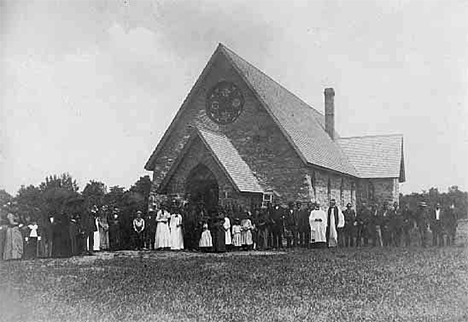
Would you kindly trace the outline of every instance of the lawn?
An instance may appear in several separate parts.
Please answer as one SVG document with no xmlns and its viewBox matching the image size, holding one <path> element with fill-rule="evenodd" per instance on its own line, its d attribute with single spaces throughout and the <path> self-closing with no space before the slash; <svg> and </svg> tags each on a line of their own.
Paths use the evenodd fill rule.
<svg viewBox="0 0 468 322">
<path fill-rule="evenodd" d="M 185 253 L 124 252 L 66 259 L 47 259 L 31 261 L 1 262 L 0 267 L 0 318 L 5 321 L 309 321 L 468 321 L 468 252 L 466 246 L 443 248 L 391 248 L 387 249 L 377 248 L 322 250 L 296 250 L 288 252 L 258 252 L 222 255 Z"/>
</svg>

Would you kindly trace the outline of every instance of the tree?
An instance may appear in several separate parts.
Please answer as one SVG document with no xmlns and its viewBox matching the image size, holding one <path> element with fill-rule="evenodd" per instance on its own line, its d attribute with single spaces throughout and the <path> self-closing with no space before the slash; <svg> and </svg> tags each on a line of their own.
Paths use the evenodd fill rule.
<svg viewBox="0 0 468 322">
<path fill-rule="evenodd" d="M 124 201 L 125 189 L 125 188 L 117 186 L 114 186 L 109 188 L 109 192 L 104 196 L 104 204 L 108 206 L 111 209 L 118 208 L 122 209 L 125 203 Z"/>
<path fill-rule="evenodd" d="M 133 185 L 130 188 L 128 192 L 131 193 L 126 197 L 128 197 L 128 201 L 134 204 L 138 210 L 145 211 L 147 208 L 149 195 L 151 188 L 152 183 L 150 178 L 147 174 L 146 176 L 140 177 L 138 181 Z"/>
<path fill-rule="evenodd" d="M 19 215 L 24 219 L 28 216 L 34 219 L 38 220 L 42 214 L 45 210 L 44 199 L 40 189 L 32 185 L 25 187 L 26 186 L 21 186 L 15 198 L 18 208 Z"/>
<path fill-rule="evenodd" d="M 44 215 L 48 215 L 59 216 L 68 213 L 68 208 L 69 201 L 80 196 L 78 192 L 79 188 L 76 182 L 67 172 L 59 176 L 55 175 L 46 177 L 45 182 L 43 182 L 38 186 L 41 193 L 42 205 L 42 211 Z"/>
<path fill-rule="evenodd" d="M 104 197 L 106 194 L 107 189 L 104 183 L 97 181 L 95 181 L 91 180 L 85 187 L 82 193 L 83 198 L 84 196 L 85 204 L 86 208 L 89 210 L 95 205 L 101 208 L 104 204 Z"/>
<path fill-rule="evenodd" d="M 13 197 L 5 190 L 4 189 L 0 189 L 0 207 L 12 201 Z"/>
</svg>

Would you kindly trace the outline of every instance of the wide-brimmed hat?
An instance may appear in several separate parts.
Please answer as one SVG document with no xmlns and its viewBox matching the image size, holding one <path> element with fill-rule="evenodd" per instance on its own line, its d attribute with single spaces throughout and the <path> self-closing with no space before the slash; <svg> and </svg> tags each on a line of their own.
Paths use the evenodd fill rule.
<svg viewBox="0 0 468 322">
<path fill-rule="evenodd" d="M 419 206 L 422 207 L 426 207 L 427 206 L 426 202 L 419 202 Z"/>
</svg>

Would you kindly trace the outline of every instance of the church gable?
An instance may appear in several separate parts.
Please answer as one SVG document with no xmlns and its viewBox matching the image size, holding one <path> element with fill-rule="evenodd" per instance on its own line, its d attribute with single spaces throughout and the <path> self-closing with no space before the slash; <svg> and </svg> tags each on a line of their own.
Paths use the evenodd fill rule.
<svg viewBox="0 0 468 322">
<path fill-rule="evenodd" d="M 171 124 L 144 168 L 154 171 L 153 178 L 155 189 L 159 186 L 190 137 L 191 129 L 195 127 L 200 127 L 225 134 L 242 158 L 250 167 L 263 185 L 272 186 L 269 177 L 276 172 L 287 172 L 282 165 L 288 161 L 292 171 L 297 171 L 298 167 L 303 166 L 303 162 L 273 119 L 222 51 L 218 47 Z M 242 103 L 241 112 L 236 115 L 228 115 L 223 118 L 223 114 L 207 115 L 207 103 L 212 96 L 214 100 L 218 99 L 211 94 L 221 85 L 218 95 L 222 92 L 224 83 L 233 84 L 232 89 L 241 93 L 240 102 L 236 101 L 234 97 L 231 103 L 235 105 Z"/>
</svg>

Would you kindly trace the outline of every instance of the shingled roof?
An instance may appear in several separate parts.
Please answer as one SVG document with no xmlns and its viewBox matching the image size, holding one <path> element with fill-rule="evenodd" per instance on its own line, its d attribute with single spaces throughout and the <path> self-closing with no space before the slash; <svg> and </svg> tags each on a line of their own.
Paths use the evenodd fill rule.
<svg viewBox="0 0 468 322">
<path fill-rule="evenodd" d="M 341 150 L 338 144 L 332 140 L 328 134 L 324 131 L 324 116 L 268 76 L 252 65 L 224 46 L 220 45 L 222 51 L 234 65 L 247 83 L 252 87 L 253 91 L 263 103 L 272 116 L 301 156 L 305 162 L 346 174 L 357 176 L 357 172 Z"/>
<path fill-rule="evenodd" d="M 228 176 L 240 192 L 263 192 L 262 188 L 253 174 L 250 168 L 241 157 L 229 139 L 223 134 L 214 132 L 200 128 L 197 128 L 199 134 L 202 139 L 220 165 L 226 172 Z"/>
<path fill-rule="evenodd" d="M 369 136 L 342 138 L 336 140 L 345 154 L 356 170 L 360 178 L 399 178 L 401 182 L 405 181 L 404 161 L 403 152 L 403 135 L 381 135 L 379 136 Z"/>
<path fill-rule="evenodd" d="M 216 133 L 210 130 L 205 129 L 199 126 L 195 126 L 194 132 L 186 143 L 182 151 L 161 184 L 160 189 L 164 189 L 170 178 L 186 154 L 195 138 L 198 136 L 214 158 L 222 170 L 224 171 L 228 178 L 236 189 L 241 192 L 263 193 L 263 189 L 252 172 L 250 168 L 245 162 L 227 137 L 221 133 Z"/>
</svg>

